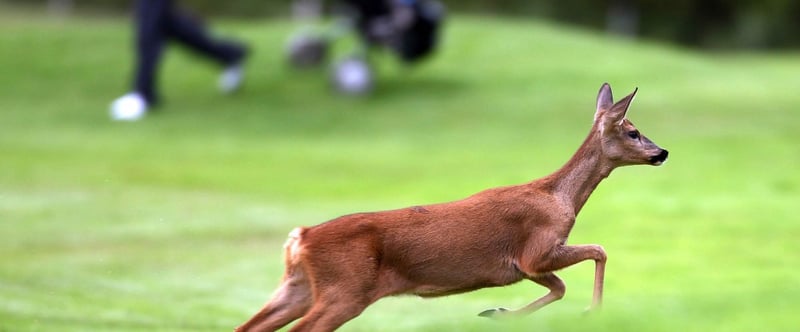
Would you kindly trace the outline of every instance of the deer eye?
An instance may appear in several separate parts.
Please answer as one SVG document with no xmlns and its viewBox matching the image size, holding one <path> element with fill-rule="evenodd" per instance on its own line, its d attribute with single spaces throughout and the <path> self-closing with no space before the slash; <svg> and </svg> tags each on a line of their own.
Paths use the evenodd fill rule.
<svg viewBox="0 0 800 332">
<path fill-rule="evenodd" d="M 638 139 L 640 136 L 639 132 L 637 131 L 630 131 L 626 134 L 632 139 Z"/>
</svg>

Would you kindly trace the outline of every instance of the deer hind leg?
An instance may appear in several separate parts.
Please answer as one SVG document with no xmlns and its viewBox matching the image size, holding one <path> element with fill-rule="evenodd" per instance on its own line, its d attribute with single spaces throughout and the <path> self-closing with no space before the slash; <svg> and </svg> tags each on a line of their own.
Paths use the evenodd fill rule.
<svg viewBox="0 0 800 332">
<path fill-rule="evenodd" d="M 318 332 L 333 331 L 348 321 L 356 317 L 371 303 L 376 299 L 370 298 L 371 282 L 375 281 L 368 276 L 372 276 L 371 268 L 366 264 L 354 264 L 352 270 L 329 264 L 323 264 L 324 268 L 312 268 L 308 271 L 313 288 L 313 303 L 308 311 L 299 322 L 290 329 L 291 332 Z M 316 276 L 323 276 L 323 278 L 313 278 Z"/>
<path fill-rule="evenodd" d="M 378 259 L 373 252 L 374 245 L 367 238 L 360 242 L 352 238 L 346 250 L 327 251 L 325 255 L 317 255 L 314 260 L 305 265 L 312 288 L 313 303 L 309 311 L 303 317 L 290 331 L 295 332 L 320 332 L 333 331 L 363 312 L 366 307 L 383 296 L 382 280 L 379 271 Z"/>
<path fill-rule="evenodd" d="M 287 278 L 275 292 L 270 301 L 257 313 L 245 323 L 236 329 L 237 332 L 254 331 L 274 331 L 301 317 L 308 312 L 311 306 L 311 293 L 310 286 L 306 280 L 295 278 Z"/>
<path fill-rule="evenodd" d="M 551 255 L 543 260 L 545 264 L 531 267 L 533 271 L 524 271 L 531 276 L 527 278 L 550 289 L 549 293 L 519 310 L 511 311 L 502 308 L 486 310 L 479 316 L 492 317 L 526 314 L 533 312 L 550 303 L 562 298 L 565 292 L 564 282 L 551 272 L 535 272 L 539 271 L 556 271 L 586 260 L 594 260 L 596 264 L 592 305 L 587 309 L 591 310 L 599 308 L 602 302 L 605 264 L 608 256 L 600 245 L 577 245 L 575 246 L 560 246 L 553 250 Z"/>
<path fill-rule="evenodd" d="M 333 331 L 348 321 L 356 317 L 367 307 L 368 303 L 356 300 L 343 296 L 333 295 L 327 298 L 320 298 L 316 300 L 310 311 L 289 331 L 292 332 L 324 332 Z"/>
<path fill-rule="evenodd" d="M 246 322 L 234 331 L 240 332 L 251 331 L 274 331 L 303 316 L 310 309 L 312 302 L 312 291 L 310 282 L 305 269 L 299 259 L 299 242 L 302 229 L 298 228 L 290 233 L 289 238 L 284 246 L 286 250 L 285 258 L 286 270 L 282 283 L 262 309 Z"/>
</svg>

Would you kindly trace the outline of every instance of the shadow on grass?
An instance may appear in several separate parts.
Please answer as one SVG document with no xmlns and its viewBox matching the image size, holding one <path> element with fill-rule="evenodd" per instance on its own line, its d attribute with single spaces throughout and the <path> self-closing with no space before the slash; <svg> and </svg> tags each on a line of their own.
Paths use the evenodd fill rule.
<svg viewBox="0 0 800 332">
<path fill-rule="evenodd" d="M 408 98 L 417 95 L 422 95 L 427 96 L 434 95 L 441 98 L 447 98 L 457 96 L 467 90 L 467 82 L 450 78 L 426 76 L 428 77 L 401 78 L 403 77 L 378 77 L 375 89 L 370 97 L 377 98 Z"/>
</svg>

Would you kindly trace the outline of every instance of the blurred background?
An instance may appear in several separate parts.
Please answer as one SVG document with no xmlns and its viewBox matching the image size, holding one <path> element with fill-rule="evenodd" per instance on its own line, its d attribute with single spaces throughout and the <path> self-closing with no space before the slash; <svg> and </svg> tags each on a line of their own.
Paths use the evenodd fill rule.
<svg viewBox="0 0 800 332">
<path fill-rule="evenodd" d="M 600 243 L 608 252 L 605 308 L 598 315 L 580 316 L 591 300 L 593 264 L 585 262 L 560 272 L 568 290 L 565 298 L 530 316 L 510 322 L 488 321 L 476 315 L 489 307 L 519 308 L 547 292 L 531 282 L 437 299 L 402 297 L 381 300 L 343 327 L 342 331 L 754 331 L 798 331 L 800 220 L 796 212 L 800 196 L 800 58 L 800 3 L 793 1 L 442 1 L 446 9 L 434 51 L 419 62 L 407 64 L 388 48 L 376 48 L 366 55 L 375 80 L 369 93 L 354 96 L 337 92 L 331 81 L 332 66 L 358 49 L 358 38 L 348 34 L 332 44 L 330 58 L 314 69 L 296 69 L 287 55 L 293 37 L 302 31 L 336 29 L 328 16 L 312 22 L 295 18 L 292 1 L 178 1 L 205 22 L 213 36 L 238 39 L 249 47 L 241 90 L 227 96 L 216 88 L 221 68 L 178 45 L 167 45 L 157 78 L 163 102 L 138 122 L 116 122 L 109 117 L 110 103 L 130 90 L 135 61 L 132 1 L 66 0 L 30 1 L 2 0 L 0 12 L 0 331 L 229 331 L 249 318 L 268 298 L 283 273 L 282 244 L 292 227 L 317 224 L 344 214 L 457 200 L 489 187 L 523 183 L 548 174 L 567 161 L 589 132 L 599 85 L 609 81 L 617 99 L 640 88 L 628 116 L 644 134 L 671 153 L 665 166 L 618 168 L 597 190 L 579 215 L 569 243 Z"/>
<path fill-rule="evenodd" d="M 795 1 L 782 0 L 755 1 L 687 0 L 665 2 L 649 0 L 608 0 L 596 1 L 574 0 L 501 0 L 497 1 L 479 0 L 454 1 L 443 0 L 444 4 L 453 12 L 542 19 L 639 38 L 654 39 L 702 48 L 777 48 L 796 47 L 800 41 L 800 21 L 800 4 Z M 251 20 L 285 17 L 292 4 L 290 0 L 270 1 L 246 0 L 234 0 L 222 2 L 209 0 L 184 1 L 196 12 L 201 14 Z M 3 0 L 15 6 L 46 7 L 49 13 L 55 15 L 70 15 L 84 13 L 118 14 L 128 12 L 132 2 L 128 0 Z"/>
</svg>

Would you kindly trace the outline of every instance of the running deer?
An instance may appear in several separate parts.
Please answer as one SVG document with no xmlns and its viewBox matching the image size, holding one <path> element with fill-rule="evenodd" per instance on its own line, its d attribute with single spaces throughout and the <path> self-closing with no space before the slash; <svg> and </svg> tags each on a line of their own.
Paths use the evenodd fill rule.
<svg viewBox="0 0 800 332">
<path fill-rule="evenodd" d="M 637 90 L 614 104 L 610 87 L 606 82 L 599 91 L 593 125 L 588 136 L 570 160 L 554 173 L 526 184 L 489 189 L 458 201 L 379 212 L 347 215 L 313 227 L 298 227 L 291 232 L 285 244 L 285 275 L 269 303 L 235 331 L 273 331 L 303 317 L 290 331 L 332 331 L 357 316 L 368 306 L 383 297 L 404 294 L 433 297 L 467 292 L 487 287 L 505 286 L 526 279 L 550 289 L 547 294 L 518 310 L 489 309 L 479 315 L 497 318 L 531 313 L 565 296 L 565 285 L 553 272 L 585 260 L 595 260 L 595 270 L 592 309 L 601 306 L 606 253 L 600 245 L 567 245 L 566 241 L 579 212 L 596 186 L 617 167 L 638 164 L 661 165 L 669 154 L 641 134 L 625 116 Z"/>
</svg>

